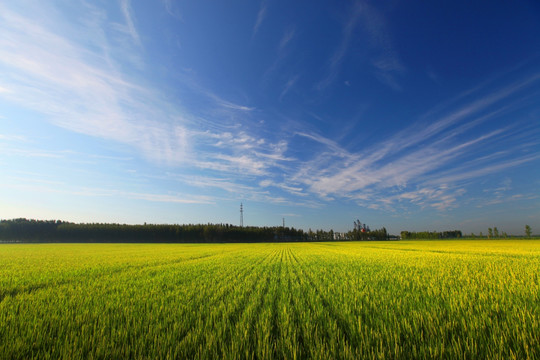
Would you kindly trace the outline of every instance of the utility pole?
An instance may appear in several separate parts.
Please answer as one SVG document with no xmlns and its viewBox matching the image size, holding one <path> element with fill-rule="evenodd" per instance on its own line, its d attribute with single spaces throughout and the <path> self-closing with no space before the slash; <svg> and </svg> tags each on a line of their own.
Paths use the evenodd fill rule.
<svg viewBox="0 0 540 360">
<path fill-rule="evenodd" d="M 284 217 L 282 218 L 283 222 L 283 228 L 285 228 L 285 221 Z"/>
</svg>

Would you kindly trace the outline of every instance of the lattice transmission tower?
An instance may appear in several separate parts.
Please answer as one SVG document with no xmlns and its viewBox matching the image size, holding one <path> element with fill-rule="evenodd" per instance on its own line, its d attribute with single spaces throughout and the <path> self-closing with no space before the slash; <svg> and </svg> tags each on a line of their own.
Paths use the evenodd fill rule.
<svg viewBox="0 0 540 360">
<path fill-rule="evenodd" d="M 241 202 L 240 207 L 240 227 L 243 227 L 243 205 Z"/>
</svg>

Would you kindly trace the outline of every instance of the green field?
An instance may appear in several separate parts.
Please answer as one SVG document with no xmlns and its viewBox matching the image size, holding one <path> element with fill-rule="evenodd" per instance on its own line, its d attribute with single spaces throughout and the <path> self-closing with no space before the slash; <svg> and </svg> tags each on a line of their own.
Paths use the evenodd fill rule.
<svg viewBox="0 0 540 360">
<path fill-rule="evenodd" d="M 540 357 L 540 284 L 540 240 L 478 241 L 421 241 L 333 243 L 190 245 L 110 244 L 80 244 L 0 245 L 0 358 L 103 358 L 213 358 L 381 358 L 535 359 Z"/>
</svg>

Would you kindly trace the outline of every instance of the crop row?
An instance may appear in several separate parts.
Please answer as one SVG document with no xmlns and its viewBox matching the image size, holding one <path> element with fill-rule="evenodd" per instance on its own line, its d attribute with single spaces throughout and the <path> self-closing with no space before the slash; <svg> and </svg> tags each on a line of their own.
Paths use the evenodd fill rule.
<svg viewBox="0 0 540 360">
<path fill-rule="evenodd" d="M 288 358 L 454 358 L 533 359 L 538 357 L 540 242 L 531 241 L 522 243 L 438 242 L 191 245 L 88 245 L 5 245 L 0 251 L 0 358 L 244 358 L 249 359 Z"/>
</svg>

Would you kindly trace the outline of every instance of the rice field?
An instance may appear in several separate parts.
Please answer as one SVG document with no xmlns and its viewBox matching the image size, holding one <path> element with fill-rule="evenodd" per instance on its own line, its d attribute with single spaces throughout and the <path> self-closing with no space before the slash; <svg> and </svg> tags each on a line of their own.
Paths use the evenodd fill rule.
<svg viewBox="0 0 540 360">
<path fill-rule="evenodd" d="M 263 244 L 66 244 L 0 245 L 0 359 L 88 358 L 109 359 L 141 358 L 238 359 L 359 359 L 441 358 L 446 359 L 540 359 L 540 240 L 421 241 Z"/>
</svg>

